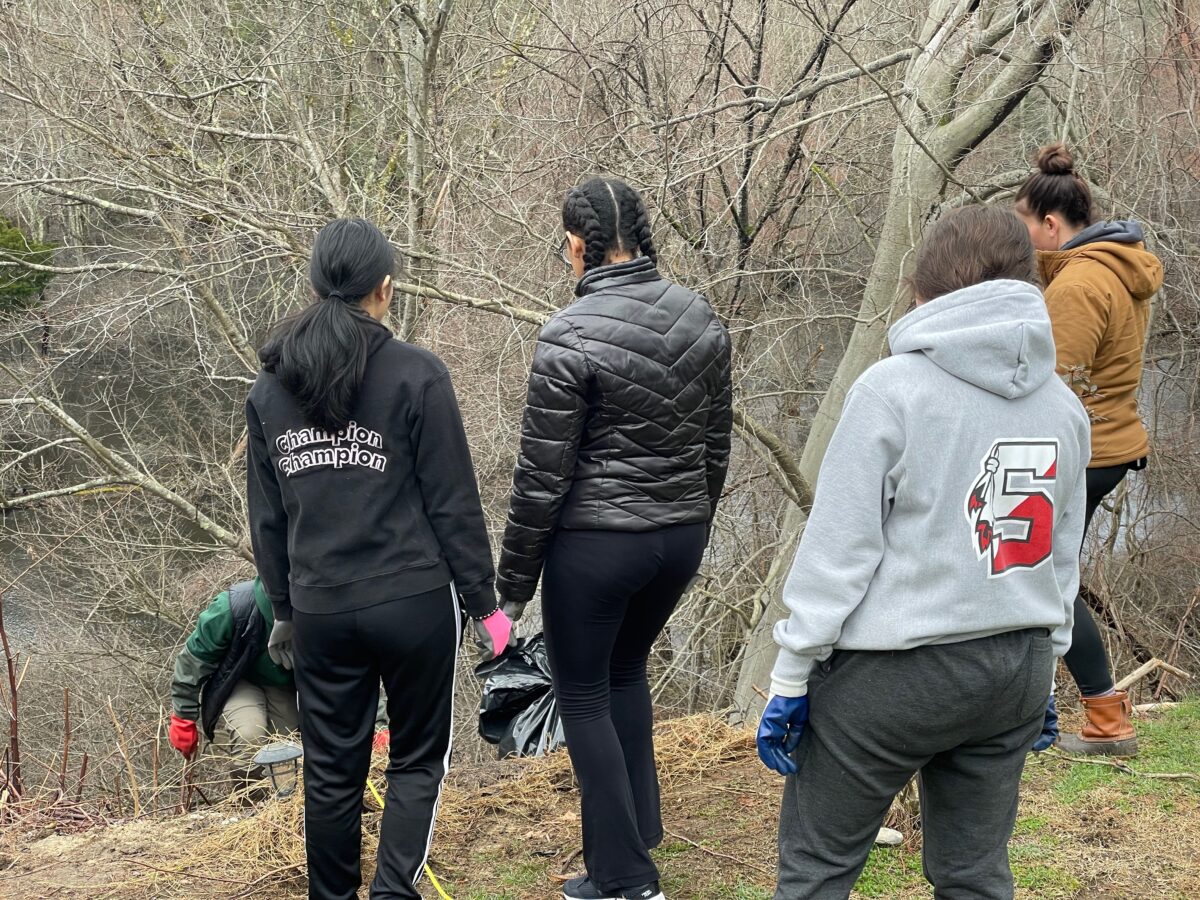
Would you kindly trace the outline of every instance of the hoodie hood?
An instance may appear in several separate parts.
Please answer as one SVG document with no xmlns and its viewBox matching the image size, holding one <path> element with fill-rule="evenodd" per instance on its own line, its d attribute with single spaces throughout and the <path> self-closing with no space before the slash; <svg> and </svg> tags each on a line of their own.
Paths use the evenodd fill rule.
<svg viewBox="0 0 1200 900">
<path fill-rule="evenodd" d="M 1109 222 L 1099 222 L 1088 227 L 1082 231 L 1074 238 L 1061 246 L 1059 250 L 1067 250 L 1082 246 L 1086 244 L 1098 242 L 1112 242 L 1126 244 L 1135 244 L 1144 242 L 1145 237 L 1143 228 L 1139 223 L 1127 220 L 1118 220 Z"/>
<path fill-rule="evenodd" d="M 888 333 L 892 354 L 920 352 L 947 373 L 1008 400 L 1027 396 L 1055 374 L 1055 350 L 1051 325 L 1042 294 L 1035 286 L 1021 281 L 997 280 L 974 285 L 927 302 L 895 323 Z"/>
<path fill-rule="evenodd" d="M 1061 274 L 1068 265 L 1099 264 L 1111 272 L 1135 301 L 1146 301 L 1158 291 L 1163 282 L 1162 264 L 1157 257 L 1145 249 L 1143 228 L 1137 223 L 1128 221 L 1098 223 L 1086 229 L 1057 251 L 1039 251 L 1037 255 L 1043 283 L 1048 284 Z"/>
</svg>

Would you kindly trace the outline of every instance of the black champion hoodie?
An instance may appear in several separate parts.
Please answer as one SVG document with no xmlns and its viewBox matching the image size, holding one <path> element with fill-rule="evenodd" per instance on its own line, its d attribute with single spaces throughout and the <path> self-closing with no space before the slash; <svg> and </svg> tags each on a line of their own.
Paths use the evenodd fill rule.
<svg viewBox="0 0 1200 900">
<path fill-rule="evenodd" d="M 448 369 L 433 353 L 393 339 L 387 328 L 371 320 L 369 355 L 354 414 L 346 427 L 333 435 L 306 422 L 294 397 L 279 383 L 269 359 L 252 387 L 246 405 L 248 433 L 248 501 L 251 537 L 256 564 L 278 619 L 291 620 L 293 607 L 307 613 L 327 613 L 361 608 L 396 598 L 426 592 L 454 582 L 469 615 L 480 618 L 496 609 L 493 562 L 471 457 Z"/>
</svg>

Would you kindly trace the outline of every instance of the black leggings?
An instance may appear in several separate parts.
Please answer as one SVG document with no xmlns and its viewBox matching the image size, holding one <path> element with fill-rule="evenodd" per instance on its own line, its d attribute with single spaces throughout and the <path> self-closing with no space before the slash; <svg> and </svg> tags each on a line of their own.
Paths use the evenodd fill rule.
<svg viewBox="0 0 1200 900">
<path fill-rule="evenodd" d="M 556 534 L 547 553 L 542 586 L 543 619 L 550 665 L 567 745 L 580 788 L 584 855 L 588 874 L 601 891 L 613 892 L 659 880 L 659 874 L 647 850 L 658 845 L 663 836 L 652 737 L 652 703 L 645 669 L 649 652 L 700 564 L 706 543 L 706 525 L 699 523 L 643 532 L 561 530 Z"/>
<path fill-rule="evenodd" d="M 1082 697 L 1091 697 L 1104 694 L 1112 690 L 1114 686 L 1108 657 L 1099 628 L 1081 592 L 1074 601 L 1074 621 L 1071 646 L 1064 659 Z M 1136 462 L 1101 468 L 1089 468 L 1086 472 L 1086 505 L 1084 534 L 1085 538 L 1094 514 L 1105 497 L 1115 490 L 1129 471 L 1144 468 L 1144 459 Z"/>
</svg>

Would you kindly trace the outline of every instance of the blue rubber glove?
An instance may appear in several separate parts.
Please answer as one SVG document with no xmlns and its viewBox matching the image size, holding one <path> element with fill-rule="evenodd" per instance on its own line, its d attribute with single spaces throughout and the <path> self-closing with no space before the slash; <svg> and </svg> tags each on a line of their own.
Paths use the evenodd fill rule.
<svg viewBox="0 0 1200 900">
<path fill-rule="evenodd" d="M 1055 742 L 1059 736 L 1058 719 L 1054 694 L 1051 694 L 1047 706 L 1042 732 L 1033 744 L 1032 751 L 1041 752 L 1050 748 Z"/>
<path fill-rule="evenodd" d="M 758 755 L 765 766 L 783 775 L 796 774 L 797 767 L 791 756 L 799 745 L 808 717 L 808 696 L 793 697 L 772 696 L 763 713 L 757 735 Z"/>
</svg>

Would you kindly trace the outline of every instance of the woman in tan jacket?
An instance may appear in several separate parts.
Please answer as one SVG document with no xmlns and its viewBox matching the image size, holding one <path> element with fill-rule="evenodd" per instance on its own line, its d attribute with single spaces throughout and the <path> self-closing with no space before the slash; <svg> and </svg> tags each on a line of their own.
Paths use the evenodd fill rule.
<svg viewBox="0 0 1200 900">
<path fill-rule="evenodd" d="M 1091 459 L 1087 473 L 1086 529 L 1101 500 L 1115 489 L 1129 471 L 1144 469 L 1149 448 L 1147 434 L 1139 415 L 1137 403 L 1151 299 L 1163 282 L 1161 261 L 1145 249 L 1143 228 L 1133 221 L 1096 222 L 1090 188 L 1074 170 L 1072 158 L 1061 143 L 1042 148 L 1036 158 L 1037 170 L 1017 193 L 1015 212 L 1025 221 L 1036 250 L 1055 342 L 1058 373 L 1080 398 L 1091 420 Z M 1136 735 L 1130 722 L 1128 694 L 1115 690 L 1107 655 L 1098 627 L 1081 595 L 1076 599 L 1072 646 L 1064 659 L 1079 688 L 1088 720 L 1081 734 L 1061 737 L 1060 746 L 1068 752 L 1133 756 L 1137 751 Z"/>
</svg>

